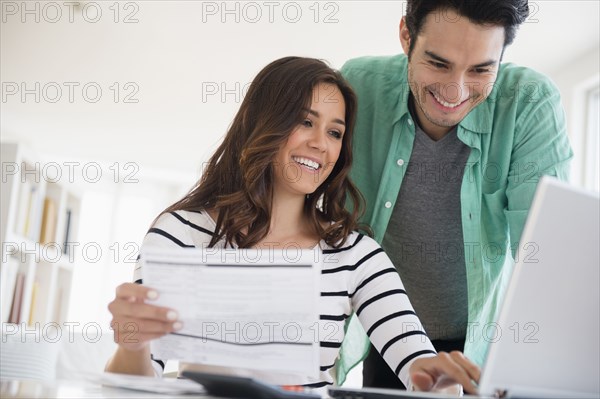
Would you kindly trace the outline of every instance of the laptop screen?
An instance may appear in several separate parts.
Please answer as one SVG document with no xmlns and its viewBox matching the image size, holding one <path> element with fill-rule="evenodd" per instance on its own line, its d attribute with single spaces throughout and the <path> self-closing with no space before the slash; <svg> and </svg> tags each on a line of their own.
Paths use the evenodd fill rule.
<svg viewBox="0 0 600 399">
<path fill-rule="evenodd" d="M 491 395 L 498 390 L 506 390 L 511 396 L 564 397 L 582 396 L 599 397 L 600 330 L 599 219 L 600 200 L 597 193 L 589 193 L 552 178 L 545 177 L 540 180 L 517 253 L 516 262 L 497 323 L 491 327 L 496 329 L 495 334 L 490 334 L 490 346 L 480 383 L 480 393 Z"/>
</svg>

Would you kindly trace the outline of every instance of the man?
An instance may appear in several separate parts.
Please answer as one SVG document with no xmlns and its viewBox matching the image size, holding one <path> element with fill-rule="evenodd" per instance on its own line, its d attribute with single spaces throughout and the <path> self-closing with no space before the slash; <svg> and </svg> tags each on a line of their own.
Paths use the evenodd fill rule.
<svg viewBox="0 0 600 399">
<path fill-rule="evenodd" d="M 503 289 L 512 266 L 526 217 L 540 175 L 552 175 L 566 180 L 572 153 L 565 130 L 565 118 L 558 91 L 549 79 L 529 69 L 500 63 L 505 48 L 513 41 L 516 29 L 528 16 L 527 0 L 410 0 L 400 24 L 400 41 L 405 54 L 391 57 L 367 57 L 351 60 L 344 65 L 342 72 L 356 90 L 359 102 L 358 117 L 355 130 L 353 178 L 366 199 L 367 211 L 362 220 L 372 226 L 375 236 L 395 264 L 415 309 L 438 351 L 464 350 L 466 356 L 482 365 L 489 341 L 512 332 L 495 330 L 494 322 Z M 365 360 L 363 372 L 365 386 L 402 388 L 402 384 L 374 349 Z M 338 381 L 345 379 L 345 371 L 356 363 L 364 353 L 355 335 L 344 344 L 338 370 Z M 350 336 L 355 330 L 352 320 L 348 329 Z"/>
</svg>

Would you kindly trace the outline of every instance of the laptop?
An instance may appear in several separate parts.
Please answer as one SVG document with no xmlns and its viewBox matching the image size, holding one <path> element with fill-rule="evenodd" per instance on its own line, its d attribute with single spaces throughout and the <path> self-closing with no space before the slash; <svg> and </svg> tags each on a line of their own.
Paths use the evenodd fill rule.
<svg viewBox="0 0 600 399">
<path fill-rule="evenodd" d="M 479 387 L 480 397 L 559 398 L 600 398 L 600 271 L 599 242 L 600 198 L 598 194 L 585 191 L 550 177 L 543 177 L 538 185 L 522 236 L 514 267 L 498 318 L 496 327 L 503 335 L 491 343 L 482 371 Z M 404 398 L 440 398 L 445 396 L 432 393 L 418 393 L 386 389 L 353 389 L 333 386 L 328 393 L 334 398 L 363 398 L 377 399 Z"/>
</svg>

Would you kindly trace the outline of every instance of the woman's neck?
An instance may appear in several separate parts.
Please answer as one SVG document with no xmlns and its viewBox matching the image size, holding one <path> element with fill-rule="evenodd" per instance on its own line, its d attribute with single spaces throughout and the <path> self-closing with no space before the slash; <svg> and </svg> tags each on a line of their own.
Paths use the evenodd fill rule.
<svg viewBox="0 0 600 399">
<path fill-rule="evenodd" d="M 312 229 L 304 215 L 304 197 L 285 195 L 274 195 L 271 212 L 271 218 L 269 232 L 262 240 L 255 245 L 256 248 L 281 248 L 296 247 L 313 249 L 321 239 Z M 209 215 L 216 221 L 218 217 L 218 213 L 214 210 L 208 210 Z"/>
<path fill-rule="evenodd" d="M 279 199 L 275 197 L 272 203 L 272 210 L 270 227 L 270 231 L 277 232 L 284 231 L 291 232 L 297 230 L 305 225 L 304 215 L 303 211 L 304 207 L 304 198 L 300 199 L 296 198 Z"/>
<path fill-rule="evenodd" d="M 269 233 L 257 246 L 286 247 L 292 245 L 296 247 L 307 248 L 312 248 L 318 243 L 319 237 L 315 235 L 304 215 L 304 206 L 305 196 L 279 194 L 275 193 L 273 197 L 271 219 Z"/>
</svg>

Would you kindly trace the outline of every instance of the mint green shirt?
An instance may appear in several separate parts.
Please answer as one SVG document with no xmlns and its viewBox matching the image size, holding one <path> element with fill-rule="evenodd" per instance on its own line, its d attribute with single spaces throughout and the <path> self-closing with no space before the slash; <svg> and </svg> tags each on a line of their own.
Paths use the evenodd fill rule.
<svg viewBox="0 0 600 399">
<path fill-rule="evenodd" d="M 504 289 L 512 268 L 527 214 L 540 176 L 550 174 L 566 181 L 572 153 L 566 132 L 565 117 L 558 90 L 548 78 L 532 70 L 510 64 L 502 64 L 493 89 L 486 100 L 471 111 L 459 124 L 457 130 L 458 138 L 471 148 L 461 184 L 461 209 L 468 292 L 468 323 L 465 354 L 476 363 L 483 365 L 489 341 L 497 339 L 498 332 L 508 338 L 509 331 L 500 332 L 494 323 Z M 364 57 L 348 61 L 342 68 L 342 73 L 356 91 L 358 98 L 358 115 L 354 135 L 354 161 L 351 176 L 366 199 L 367 209 L 362 221 L 372 226 L 375 240 L 381 243 L 394 207 L 411 154 L 415 133 L 415 126 L 408 109 L 409 87 L 407 77 L 407 57 L 403 54 L 390 57 Z M 338 364 L 338 384 L 344 381 L 347 370 L 363 359 L 368 348 L 368 340 L 354 317 L 347 326 L 348 335 L 342 346 L 342 355 Z"/>
</svg>

